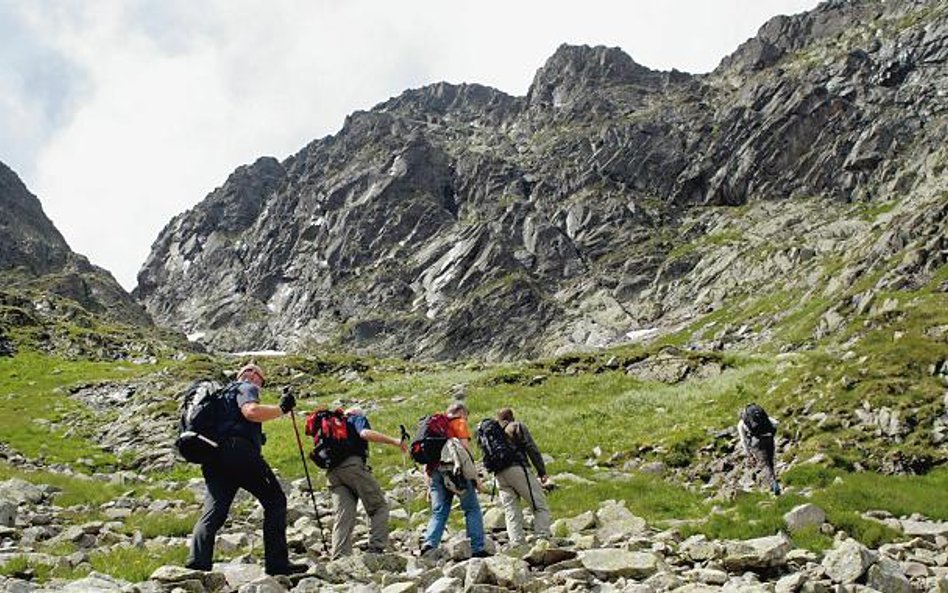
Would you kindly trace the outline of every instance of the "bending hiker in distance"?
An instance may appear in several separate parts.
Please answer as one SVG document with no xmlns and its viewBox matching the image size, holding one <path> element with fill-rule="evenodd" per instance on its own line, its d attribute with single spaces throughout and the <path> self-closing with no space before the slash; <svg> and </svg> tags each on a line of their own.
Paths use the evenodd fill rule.
<svg viewBox="0 0 948 593">
<path fill-rule="evenodd" d="M 402 452 L 407 452 L 407 443 L 371 429 L 369 421 L 360 408 L 350 408 L 343 413 L 339 410 L 317 412 L 307 424 L 307 433 L 315 435 L 317 444 L 313 459 L 321 467 L 327 469 L 327 478 L 332 494 L 334 519 L 331 555 L 333 559 L 352 554 L 353 545 L 352 536 L 356 521 L 357 504 L 360 499 L 370 521 L 370 534 L 367 552 L 380 553 L 384 552 L 388 543 L 389 529 L 388 525 L 389 509 L 385 496 L 367 463 L 369 441 L 401 448 Z"/>
<path fill-rule="evenodd" d="M 500 500 L 505 512 L 506 525 L 510 546 L 518 546 L 525 543 L 524 522 L 520 501 L 522 499 L 530 503 L 534 516 L 534 533 L 537 538 L 550 538 L 551 516 L 542 487 L 547 481 L 546 468 L 540 451 L 526 426 L 521 422 L 515 420 L 511 408 L 504 408 L 497 412 L 497 419 L 485 419 L 477 427 L 477 441 L 484 454 L 484 466 L 494 474 L 500 489 Z M 528 458 L 537 471 L 536 476 L 526 468 Z"/>
<path fill-rule="evenodd" d="M 739 422 L 737 426 L 744 452 L 753 463 L 762 469 L 774 495 L 781 495 L 781 488 L 775 474 L 774 463 L 775 445 L 774 436 L 777 424 L 757 403 L 752 403 L 741 410 Z"/>
<path fill-rule="evenodd" d="M 473 557 L 485 557 L 490 555 L 485 549 L 485 542 L 482 513 L 477 496 L 481 486 L 470 450 L 470 432 L 467 421 L 468 411 L 464 403 L 456 402 L 451 404 L 444 414 L 448 419 L 447 435 L 448 439 L 442 450 L 441 459 L 425 466 L 428 479 L 428 493 L 432 506 L 432 516 L 428 524 L 420 555 L 424 555 L 439 547 L 450 512 L 454 495 L 458 494 L 461 507 L 465 517 L 466 532 L 469 538 Z"/>
<path fill-rule="evenodd" d="M 224 523 L 238 489 L 244 488 L 259 501 L 264 510 L 263 534 L 264 538 L 265 571 L 271 575 L 283 575 L 307 572 L 307 565 L 289 563 L 286 536 L 286 497 L 276 477 L 260 453 L 265 440 L 261 423 L 278 418 L 292 410 L 296 402 L 292 394 L 285 392 L 277 405 L 260 404 L 260 390 L 264 382 L 264 375 L 260 366 L 250 363 L 238 371 L 237 381 L 225 388 L 217 433 L 220 437 L 218 455 L 200 466 L 206 485 L 204 511 L 194 527 L 186 568 L 210 571 L 212 567 L 214 540 L 217 532 Z"/>
</svg>

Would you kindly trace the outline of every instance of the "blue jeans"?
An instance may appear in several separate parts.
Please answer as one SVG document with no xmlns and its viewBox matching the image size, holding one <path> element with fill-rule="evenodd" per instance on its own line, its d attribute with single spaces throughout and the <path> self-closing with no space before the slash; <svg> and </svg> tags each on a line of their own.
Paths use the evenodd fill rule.
<svg viewBox="0 0 948 593">
<path fill-rule="evenodd" d="M 443 474 L 439 471 L 434 471 L 431 476 L 430 487 L 432 510 L 432 515 L 427 528 L 424 544 L 436 549 L 440 543 L 452 505 L 454 494 L 445 487 Z M 466 531 L 471 544 L 472 553 L 484 550 L 484 531 L 482 514 L 473 481 L 469 481 L 468 486 L 460 496 L 460 504 L 465 516 Z"/>
</svg>

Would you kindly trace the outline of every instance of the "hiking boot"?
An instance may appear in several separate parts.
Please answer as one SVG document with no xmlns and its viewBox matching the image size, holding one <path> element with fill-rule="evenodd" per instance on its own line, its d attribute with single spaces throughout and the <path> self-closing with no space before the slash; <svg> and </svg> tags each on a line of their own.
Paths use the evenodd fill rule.
<svg viewBox="0 0 948 593">
<path fill-rule="evenodd" d="M 472 558 L 486 558 L 492 556 L 492 554 L 486 550 L 479 550 L 472 553 Z"/>
<path fill-rule="evenodd" d="M 187 562 L 183 567 L 193 570 L 206 571 L 210 571 L 212 567 L 208 565 L 209 566 L 200 565 L 195 562 Z"/>
<path fill-rule="evenodd" d="M 269 569 L 265 571 L 270 576 L 302 574 L 308 572 L 309 568 L 308 564 L 288 563 L 286 566 L 275 569 Z"/>
<path fill-rule="evenodd" d="M 420 557 L 424 557 L 433 551 L 434 549 L 431 545 L 427 544 L 424 544 L 420 549 L 418 555 Z"/>
</svg>

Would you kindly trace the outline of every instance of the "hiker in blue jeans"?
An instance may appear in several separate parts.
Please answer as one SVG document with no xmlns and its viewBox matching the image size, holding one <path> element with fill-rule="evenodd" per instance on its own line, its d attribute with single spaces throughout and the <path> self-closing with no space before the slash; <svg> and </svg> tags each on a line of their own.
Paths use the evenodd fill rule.
<svg viewBox="0 0 948 593">
<path fill-rule="evenodd" d="M 419 554 L 424 555 L 439 547 L 455 495 L 458 494 L 461 507 L 464 513 L 466 530 L 470 543 L 473 557 L 485 557 L 490 555 L 485 549 L 483 518 L 477 495 L 480 485 L 469 448 L 470 432 L 467 422 L 468 411 L 465 405 L 456 401 L 447 409 L 446 414 L 450 420 L 448 431 L 448 441 L 442 454 L 442 461 L 433 463 L 425 468 L 429 479 L 428 492 L 432 506 L 432 515 L 427 528 L 424 542 Z"/>
</svg>

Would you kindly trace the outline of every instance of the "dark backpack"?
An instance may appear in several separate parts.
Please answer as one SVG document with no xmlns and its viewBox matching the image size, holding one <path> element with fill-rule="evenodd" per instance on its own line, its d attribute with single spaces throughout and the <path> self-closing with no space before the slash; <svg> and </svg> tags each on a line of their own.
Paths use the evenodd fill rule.
<svg viewBox="0 0 948 593">
<path fill-rule="evenodd" d="M 434 414 L 422 418 L 418 424 L 415 439 L 411 442 L 409 450 L 412 459 L 418 464 L 429 464 L 440 460 L 441 452 L 447 440 L 449 418 L 443 414 Z"/>
<path fill-rule="evenodd" d="M 317 466 L 323 469 L 331 469 L 348 457 L 358 453 L 354 444 L 354 438 L 359 438 L 350 427 L 346 414 L 340 409 L 333 410 L 320 410 L 307 418 L 305 429 L 306 434 L 313 437 L 314 448 L 310 454 L 311 458 Z"/>
<path fill-rule="evenodd" d="M 483 462 L 486 469 L 492 473 L 496 473 L 516 464 L 523 463 L 523 458 L 520 452 L 507 437 L 503 428 L 498 421 L 490 418 L 486 418 L 478 424 L 475 434 L 476 441 L 483 454 Z"/>
<path fill-rule="evenodd" d="M 775 428 L 764 409 L 755 403 L 750 403 L 744 410 L 742 414 L 742 419 L 750 434 L 756 437 L 767 435 L 771 435 L 775 432 Z"/>
<path fill-rule="evenodd" d="M 200 380 L 191 384 L 183 394 L 180 408 L 178 436 L 174 446 L 185 460 L 192 463 L 203 464 L 215 459 L 219 450 L 218 445 L 220 438 L 220 427 L 225 415 L 226 397 L 228 390 L 215 381 Z"/>
</svg>

